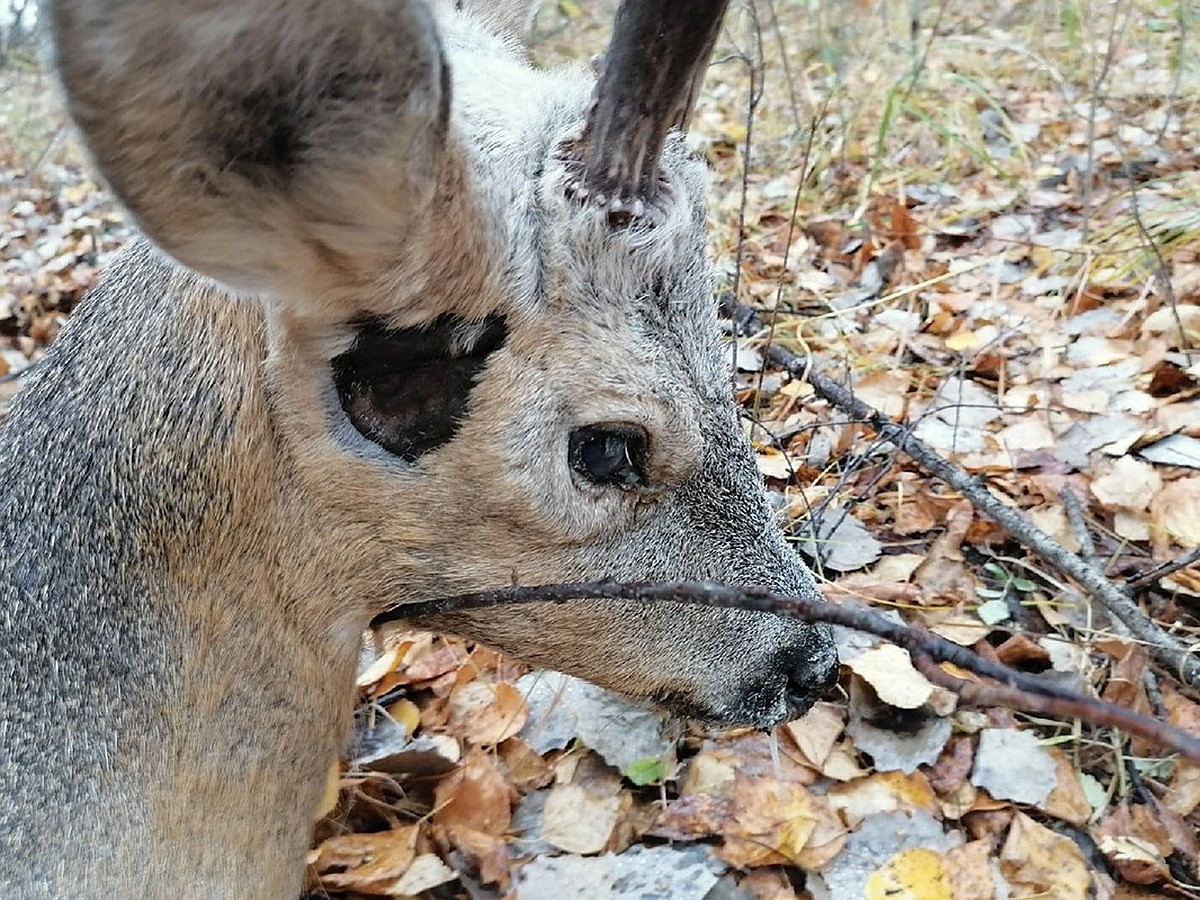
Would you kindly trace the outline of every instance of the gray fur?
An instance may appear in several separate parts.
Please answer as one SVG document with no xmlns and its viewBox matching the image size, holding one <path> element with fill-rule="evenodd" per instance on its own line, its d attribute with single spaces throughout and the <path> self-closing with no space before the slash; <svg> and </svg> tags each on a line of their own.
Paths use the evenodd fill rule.
<svg viewBox="0 0 1200 900">
<path fill-rule="evenodd" d="M 554 147 L 579 128 L 590 84 L 582 74 L 534 72 L 508 38 L 492 37 L 480 21 L 416 2 L 63 0 L 49 4 L 67 97 L 101 169 L 156 244 L 133 242 L 65 328 L 0 429 L 0 898 L 295 898 L 315 808 L 347 732 L 359 632 L 387 605 L 503 585 L 592 579 L 707 578 L 815 595 L 812 578 L 778 533 L 730 395 L 704 252 L 704 168 L 674 139 L 662 159 L 672 192 L 655 223 L 612 231 L 604 213 L 565 199 Z M 835 661 L 827 633 L 802 623 L 735 611 L 569 604 L 446 618 L 431 624 L 694 716 L 768 727 L 795 714 L 787 695 L 819 689 Z M 410 465 L 398 465 L 350 428 L 331 398 L 329 360 L 353 341 L 352 321 L 367 313 L 407 327 L 449 312 L 474 320 L 496 311 L 508 317 L 508 340 L 489 357 L 456 438 Z M 605 421 L 638 424 L 651 436 L 645 489 L 597 488 L 569 468 L 565 446 L 572 429 Z M 282 129 L 271 144 L 254 127 L 265 109 Z"/>
</svg>

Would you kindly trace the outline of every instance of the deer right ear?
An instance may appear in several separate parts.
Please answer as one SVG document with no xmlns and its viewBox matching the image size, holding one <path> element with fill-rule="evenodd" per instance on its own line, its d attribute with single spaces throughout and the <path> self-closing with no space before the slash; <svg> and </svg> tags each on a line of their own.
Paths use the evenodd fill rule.
<svg viewBox="0 0 1200 900">
<path fill-rule="evenodd" d="M 153 241 L 184 264 L 239 289 L 291 297 L 339 286 L 347 291 L 375 282 L 419 224 L 434 194 L 447 135 L 449 95 L 448 75 L 431 11 L 422 0 L 346 0 L 298 3 L 281 0 L 50 0 L 49 7 L 58 66 L 72 114 L 104 177 Z"/>
</svg>

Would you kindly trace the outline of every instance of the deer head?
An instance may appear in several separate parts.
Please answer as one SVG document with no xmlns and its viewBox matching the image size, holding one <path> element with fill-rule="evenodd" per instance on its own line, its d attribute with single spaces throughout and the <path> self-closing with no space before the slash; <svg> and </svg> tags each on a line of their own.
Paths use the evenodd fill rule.
<svg viewBox="0 0 1200 900">
<path fill-rule="evenodd" d="M 51 3 L 58 64 L 71 112 L 107 181 L 162 252 L 220 285 L 191 284 L 262 320 L 263 337 L 209 380 L 216 383 L 262 382 L 265 422 L 237 409 L 232 434 L 263 428 L 271 438 L 243 443 L 271 459 L 225 459 L 208 483 L 262 498 L 242 517 L 246 544 L 271 587 L 261 604 L 313 617 L 312 632 L 349 655 L 358 629 L 387 605 L 503 585 L 599 579 L 709 579 L 812 596 L 815 584 L 778 529 L 735 407 L 719 342 L 710 267 L 705 255 L 705 168 L 680 135 L 719 26 L 726 0 L 626 0 L 594 94 L 581 73 L 545 73 L 528 68 L 509 35 L 493 34 L 484 18 L 407 0 L 178 0 L 63 0 Z M 571 603 L 447 617 L 423 624 L 480 639 L 502 650 L 697 717 L 766 726 L 798 714 L 828 682 L 836 660 L 824 628 L 750 612 Z M 109 293 L 136 292 L 136 274 L 125 274 Z"/>
</svg>

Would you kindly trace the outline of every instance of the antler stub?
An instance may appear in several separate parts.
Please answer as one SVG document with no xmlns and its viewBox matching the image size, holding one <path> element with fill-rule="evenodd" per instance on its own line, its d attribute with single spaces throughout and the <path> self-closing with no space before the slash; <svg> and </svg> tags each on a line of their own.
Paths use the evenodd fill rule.
<svg viewBox="0 0 1200 900">
<path fill-rule="evenodd" d="M 623 0 L 615 18 L 613 35 L 594 91 L 581 136 L 561 146 L 558 155 L 575 175 L 567 181 L 567 192 L 578 199 L 606 207 L 615 224 L 626 224 L 671 190 L 659 167 L 659 158 L 669 129 L 686 127 L 729 0 Z"/>
</svg>

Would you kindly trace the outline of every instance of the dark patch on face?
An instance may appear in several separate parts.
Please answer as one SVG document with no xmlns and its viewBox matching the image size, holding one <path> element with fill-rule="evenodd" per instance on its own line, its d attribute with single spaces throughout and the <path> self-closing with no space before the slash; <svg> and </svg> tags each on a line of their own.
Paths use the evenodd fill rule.
<svg viewBox="0 0 1200 900">
<path fill-rule="evenodd" d="M 360 434 L 397 456 L 410 462 L 454 439 L 467 409 L 471 390 L 489 355 L 503 345 L 507 332 L 504 316 L 495 315 L 475 324 L 456 316 L 442 315 L 423 328 L 389 329 L 374 321 L 361 324 L 354 347 L 332 360 L 333 378 L 343 410 Z"/>
</svg>

